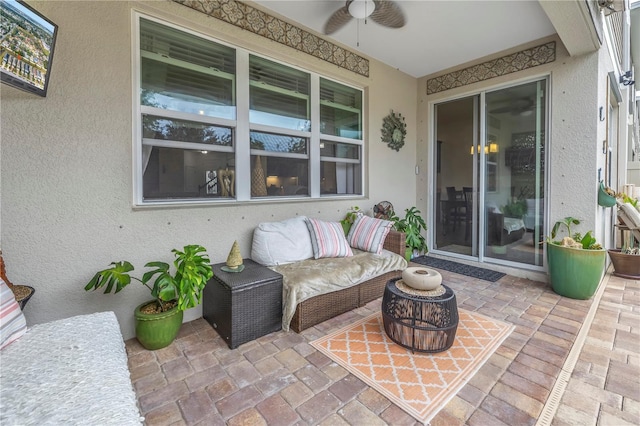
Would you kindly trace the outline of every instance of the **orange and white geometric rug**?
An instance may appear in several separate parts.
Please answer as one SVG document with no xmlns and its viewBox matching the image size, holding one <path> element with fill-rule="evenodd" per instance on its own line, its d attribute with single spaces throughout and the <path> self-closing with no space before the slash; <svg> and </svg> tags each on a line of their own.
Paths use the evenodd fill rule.
<svg viewBox="0 0 640 426">
<path fill-rule="evenodd" d="M 431 354 L 418 352 L 414 353 L 398 345 L 388 338 L 384 330 L 381 314 L 377 313 L 330 334 L 311 342 L 314 347 L 345 368 L 351 373 L 385 396 L 395 404 L 423 423 L 428 423 L 439 410 L 463 387 L 513 330 L 514 326 L 477 313 L 459 309 L 459 322 L 454 343 L 450 349 L 444 352 Z"/>
</svg>

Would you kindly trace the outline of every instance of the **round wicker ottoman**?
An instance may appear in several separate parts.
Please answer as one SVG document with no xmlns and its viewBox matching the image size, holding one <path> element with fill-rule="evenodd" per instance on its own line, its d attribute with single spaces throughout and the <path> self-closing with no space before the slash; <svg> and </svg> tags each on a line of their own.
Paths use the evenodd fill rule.
<svg viewBox="0 0 640 426">
<path fill-rule="evenodd" d="M 416 291 L 406 292 L 400 289 L 395 283 L 401 279 L 397 278 L 387 282 L 382 300 L 382 314 L 385 331 L 389 338 L 396 343 L 413 351 L 434 353 L 445 351 L 453 345 L 458 325 L 458 313 L 455 295 L 449 287 L 443 285 L 444 293 L 433 296 L 423 296 L 419 293 L 430 294 L 434 293 Z"/>
</svg>

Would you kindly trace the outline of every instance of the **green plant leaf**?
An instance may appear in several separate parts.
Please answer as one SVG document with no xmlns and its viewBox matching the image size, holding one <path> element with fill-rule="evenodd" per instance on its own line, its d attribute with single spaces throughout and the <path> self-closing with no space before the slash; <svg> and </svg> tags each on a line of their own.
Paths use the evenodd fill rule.
<svg viewBox="0 0 640 426">
<path fill-rule="evenodd" d="M 155 298 L 165 302 L 176 299 L 176 294 L 177 288 L 175 280 L 168 271 L 170 267 L 167 263 L 161 262 L 149 262 L 144 266 L 154 268 L 143 275 L 142 282 L 146 284 L 153 280 L 153 285 L 151 288 L 151 295 Z"/>
<path fill-rule="evenodd" d="M 571 217 L 565 217 L 564 219 L 555 223 L 552 229 L 551 234 L 551 239 L 555 238 L 559 230 L 562 226 L 566 227 L 568 236 L 572 236 L 571 229 L 571 225 L 579 225 L 581 220 Z"/>
<path fill-rule="evenodd" d="M 184 310 L 196 306 L 201 303 L 202 295 L 202 291 L 204 287 L 213 274 L 208 256 L 204 247 L 197 245 L 184 246 L 184 252 L 173 250 L 176 257 L 174 264 L 176 268 L 176 283 L 178 287 L 178 308 Z"/>
<path fill-rule="evenodd" d="M 118 262 L 111 262 L 112 267 L 97 272 L 87 285 L 85 287 L 85 291 L 96 290 L 100 288 L 105 287 L 104 293 L 111 293 L 115 286 L 115 293 L 117 293 L 127 286 L 131 281 L 131 277 L 128 273 L 134 270 L 132 264 L 126 261 L 122 261 Z"/>
<path fill-rule="evenodd" d="M 592 231 L 588 231 L 580 241 L 582 245 L 583 249 L 588 249 L 596 243 L 596 239 L 592 235 Z"/>
</svg>

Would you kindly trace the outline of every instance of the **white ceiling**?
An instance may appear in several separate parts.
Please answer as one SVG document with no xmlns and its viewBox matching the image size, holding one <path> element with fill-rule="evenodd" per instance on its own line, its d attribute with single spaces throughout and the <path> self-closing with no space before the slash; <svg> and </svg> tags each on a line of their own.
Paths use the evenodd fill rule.
<svg viewBox="0 0 640 426">
<path fill-rule="evenodd" d="M 364 20 L 353 20 L 331 36 L 325 36 L 365 55 L 377 59 L 414 77 L 420 77 L 553 34 L 555 30 L 537 1 L 516 0 L 490 1 L 478 0 L 456 1 L 401 0 L 397 2 L 404 12 L 408 23 L 402 29 L 388 29 L 370 20 L 365 25 Z M 328 17 L 345 4 L 345 0 L 256 0 L 258 4 L 304 26 L 321 33 Z"/>
</svg>

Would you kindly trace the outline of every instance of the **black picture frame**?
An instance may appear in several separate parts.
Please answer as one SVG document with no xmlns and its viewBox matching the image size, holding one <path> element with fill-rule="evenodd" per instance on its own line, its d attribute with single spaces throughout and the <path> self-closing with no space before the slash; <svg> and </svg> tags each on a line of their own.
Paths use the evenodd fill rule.
<svg viewBox="0 0 640 426">
<path fill-rule="evenodd" d="M 7 85 L 44 97 L 46 96 L 49 84 L 58 29 L 58 26 L 46 17 L 21 0 L 0 0 L 0 13 L 2 17 L 3 48 L 0 60 L 0 80 Z"/>
</svg>

